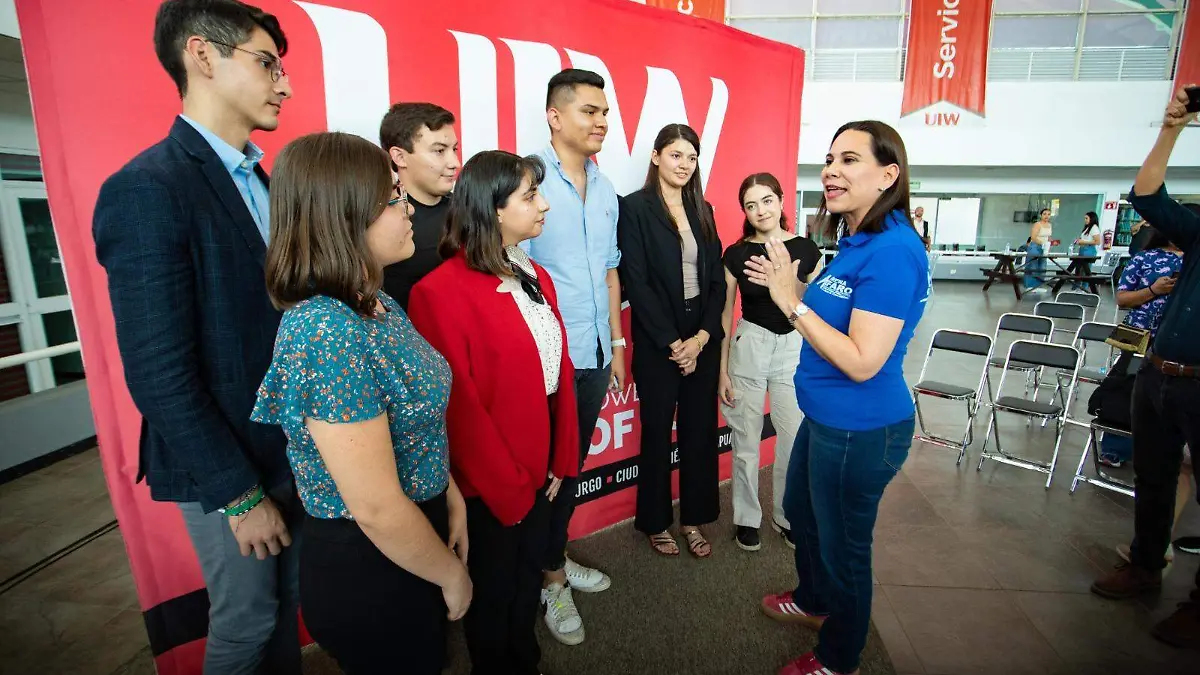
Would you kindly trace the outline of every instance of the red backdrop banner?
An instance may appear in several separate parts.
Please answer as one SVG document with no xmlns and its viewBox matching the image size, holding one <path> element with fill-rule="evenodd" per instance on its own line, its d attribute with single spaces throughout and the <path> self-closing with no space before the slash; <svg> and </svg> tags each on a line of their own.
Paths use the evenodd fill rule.
<svg viewBox="0 0 1200 675">
<path fill-rule="evenodd" d="M 981 116 L 985 113 L 986 81 L 993 0 L 912 0 L 902 107 L 902 116 L 944 101 Z"/>
<path fill-rule="evenodd" d="M 644 4 L 671 10 L 683 14 L 708 19 L 719 22 L 724 23 L 725 19 L 725 0 L 644 0 Z"/>
<path fill-rule="evenodd" d="M 1193 0 L 1187 4 L 1185 11 L 1184 22 L 1179 40 L 1179 46 L 1174 81 L 1174 91 L 1181 87 L 1195 84 L 1200 85 L 1200 2 Z"/>
<path fill-rule="evenodd" d="M 456 113 L 463 158 L 496 147 L 528 155 L 549 142 L 544 113 L 545 84 L 562 67 L 573 66 L 600 72 L 608 82 L 610 132 L 597 161 L 623 195 L 641 186 L 655 134 L 668 122 L 689 122 L 702 137 L 702 167 L 723 239 L 734 241 L 742 220 L 735 190 L 750 172 L 772 171 L 784 186 L 795 185 L 804 62 L 800 50 L 732 30 L 720 24 L 647 8 L 626 0 L 563 0 L 548 2 L 445 0 L 435 3 L 398 3 L 385 0 L 260 1 L 256 4 L 279 17 L 291 44 L 285 63 L 296 95 L 283 109 L 279 130 L 253 138 L 267 152 L 267 165 L 287 141 L 304 133 L 326 129 L 349 131 L 376 141 L 380 119 L 392 101 L 432 100 Z M 155 59 L 151 41 L 157 1 L 16 0 L 50 205 L 70 285 L 104 469 L 126 546 L 160 673 L 199 673 L 208 604 L 196 558 L 175 505 L 151 502 L 145 485 L 135 484 L 141 420 L 125 388 L 104 272 L 96 261 L 91 232 L 92 211 L 101 182 L 137 153 L 165 136 L 180 105 L 172 84 Z M 578 537 L 632 516 L 638 434 L 636 385 L 607 399 L 595 433 L 572 534 Z M 773 447 L 766 443 L 762 462 L 772 461 Z M 729 476 L 729 455 L 722 460 L 723 477 Z M 96 50 L 96 35 L 108 46 Z"/>
</svg>

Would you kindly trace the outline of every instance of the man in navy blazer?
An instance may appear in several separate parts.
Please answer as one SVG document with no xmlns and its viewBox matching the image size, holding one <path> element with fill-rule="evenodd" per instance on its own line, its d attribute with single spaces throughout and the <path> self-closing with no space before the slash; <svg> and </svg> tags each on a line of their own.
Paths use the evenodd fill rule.
<svg viewBox="0 0 1200 675">
<path fill-rule="evenodd" d="M 249 420 L 257 389 L 270 362 L 280 314 L 272 305 L 265 290 L 264 261 L 269 230 L 268 178 L 259 164 L 263 154 L 248 138 L 253 131 L 276 129 L 282 102 L 292 94 L 281 60 L 288 44 L 276 17 L 234 0 L 166 0 L 157 11 L 154 38 L 156 54 L 180 93 L 183 111 L 165 139 L 144 151 L 104 182 L 95 208 L 93 232 L 99 261 L 106 268 L 120 354 L 129 391 L 142 417 L 138 479 L 146 478 L 153 499 L 178 503 L 201 565 L 210 601 L 205 673 L 300 673 L 297 613 L 298 597 L 295 547 L 290 548 L 302 516 L 285 450 L 287 441 L 278 427 L 258 425 Z"/>
</svg>

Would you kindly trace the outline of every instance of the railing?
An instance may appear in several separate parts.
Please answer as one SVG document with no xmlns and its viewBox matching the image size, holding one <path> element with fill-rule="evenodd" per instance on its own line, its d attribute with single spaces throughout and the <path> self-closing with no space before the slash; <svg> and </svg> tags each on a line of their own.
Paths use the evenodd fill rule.
<svg viewBox="0 0 1200 675">
<path fill-rule="evenodd" d="M 0 370 L 23 365 L 31 362 L 77 352 L 82 348 L 79 341 L 63 344 L 8 356 L 0 357 Z"/>
<path fill-rule="evenodd" d="M 1169 80 L 1171 50 L 1164 47 L 1088 47 L 1081 50 L 1073 48 L 991 49 L 989 56 L 988 79 L 992 81 L 1108 81 Z M 808 50 L 806 78 L 813 81 L 841 81 L 862 82 L 903 80 L 906 49 L 878 49 L 822 50 Z"/>
</svg>

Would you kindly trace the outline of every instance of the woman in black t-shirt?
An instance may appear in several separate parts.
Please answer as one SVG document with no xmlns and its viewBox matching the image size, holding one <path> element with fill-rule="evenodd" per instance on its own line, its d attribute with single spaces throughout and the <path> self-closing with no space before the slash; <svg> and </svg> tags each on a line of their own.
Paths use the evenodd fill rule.
<svg viewBox="0 0 1200 675">
<path fill-rule="evenodd" d="M 802 340 L 764 288 L 746 280 L 744 270 L 749 256 L 766 256 L 765 242 L 773 238 L 783 240 L 796 269 L 798 285 L 816 278 L 824 264 L 820 249 L 808 238 L 787 232 L 787 217 L 782 213 L 783 191 L 777 179 L 768 172 L 748 176 L 739 187 L 739 200 L 745 215 L 742 239 L 727 248 L 723 257 L 727 290 L 722 322 L 724 337 L 722 341 L 719 394 L 725 417 L 732 430 L 733 460 L 733 497 L 735 538 L 740 548 L 749 551 L 759 550 L 762 514 L 758 494 L 759 457 L 765 397 L 770 394 L 772 423 L 777 433 L 773 474 L 774 498 L 772 525 L 794 549 L 789 525 L 783 511 L 782 502 L 788 461 L 802 416 L 797 403 L 793 379 L 796 371 Z M 742 316 L 735 333 L 732 329 L 734 306 L 740 289 L 742 297 Z"/>
</svg>

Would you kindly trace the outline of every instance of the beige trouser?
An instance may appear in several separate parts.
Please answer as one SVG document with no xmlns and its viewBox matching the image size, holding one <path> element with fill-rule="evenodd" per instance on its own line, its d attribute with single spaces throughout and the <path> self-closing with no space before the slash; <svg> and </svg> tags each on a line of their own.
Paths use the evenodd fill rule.
<svg viewBox="0 0 1200 675">
<path fill-rule="evenodd" d="M 770 396 L 772 422 L 777 434 L 773 472 L 773 518 L 778 525 L 791 529 L 782 508 L 788 462 L 802 417 L 797 403 L 793 381 L 803 340 L 797 332 L 780 335 L 743 319 L 738 325 L 731 343 L 728 368 L 735 394 L 734 406 L 722 406 L 722 411 L 732 431 L 733 473 L 733 505 L 735 526 L 761 527 L 762 513 L 758 493 L 760 450 L 766 395 Z"/>
</svg>

